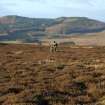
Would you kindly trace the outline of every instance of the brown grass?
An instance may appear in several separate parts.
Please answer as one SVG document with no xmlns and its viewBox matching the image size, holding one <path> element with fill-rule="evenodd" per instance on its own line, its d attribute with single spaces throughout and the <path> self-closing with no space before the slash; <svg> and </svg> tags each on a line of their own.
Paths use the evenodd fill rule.
<svg viewBox="0 0 105 105">
<path fill-rule="evenodd" d="M 78 105 L 95 105 L 98 103 L 102 103 L 104 102 L 105 92 L 105 65 L 104 67 L 105 61 L 105 48 L 103 47 L 94 47 L 90 49 L 89 47 L 85 48 L 77 46 L 73 48 L 69 47 L 60 47 L 61 50 L 52 54 L 52 53 L 49 52 L 49 48 L 44 46 L 38 47 L 40 46 L 28 45 L 15 45 L 11 44 L 13 45 L 0 45 L 0 105 Z"/>
</svg>

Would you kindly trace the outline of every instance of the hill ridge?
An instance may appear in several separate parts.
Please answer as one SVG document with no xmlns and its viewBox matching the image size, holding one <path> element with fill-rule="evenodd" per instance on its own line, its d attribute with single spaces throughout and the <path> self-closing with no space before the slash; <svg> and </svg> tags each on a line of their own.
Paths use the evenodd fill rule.
<svg viewBox="0 0 105 105">
<path fill-rule="evenodd" d="M 38 39 L 38 40 L 43 38 L 50 37 L 56 37 L 60 36 L 60 37 L 78 33 L 89 33 L 100 32 L 105 30 L 105 23 L 97 20 L 86 18 L 88 17 L 60 17 L 52 19 L 48 18 L 34 18 L 24 17 L 16 15 L 10 15 L 6 16 L 0 17 L 0 41 L 10 40 L 25 40 L 26 43 L 28 39 L 31 42 Z"/>
</svg>

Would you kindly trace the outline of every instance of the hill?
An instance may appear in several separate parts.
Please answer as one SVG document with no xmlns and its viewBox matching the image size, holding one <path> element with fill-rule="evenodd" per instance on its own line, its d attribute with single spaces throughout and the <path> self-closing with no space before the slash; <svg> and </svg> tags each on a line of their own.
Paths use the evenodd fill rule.
<svg viewBox="0 0 105 105">
<path fill-rule="evenodd" d="M 105 31 L 101 31 L 103 32 L 88 33 L 74 34 L 76 35 L 72 34 L 70 35 L 72 36 L 67 36 L 56 38 L 51 37 L 53 38 L 47 38 L 43 40 L 44 42 L 48 43 L 49 42 L 56 41 L 56 42 L 68 45 L 74 44 L 73 43 L 77 45 L 83 45 L 98 46 L 105 46 Z"/>
<path fill-rule="evenodd" d="M 35 42 L 39 42 L 41 39 L 49 37 L 53 37 L 53 38 L 57 37 L 68 36 L 74 33 L 74 34 L 79 33 L 87 33 L 100 32 L 104 30 L 105 30 L 105 23 L 95 20 L 90 19 L 83 17 L 62 17 L 54 19 L 36 18 L 30 18 L 18 16 L 3 16 L 5 17 L 0 17 L 0 41 L 19 41 L 29 43 Z"/>
<path fill-rule="evenodd" d="M 5 44 L 0 44 L 0 104 L 3 105 L 105 105 L 105 47 L 92 47 L 80 46 L 82 47 L 76 46 L 69 47 L 65 46 L 59 46 L 59 48 L 57 52 L 53 53 L 54 54 L 49 53 L 49 48 L 44 46 L 27 45 Z"/>
<path fill-rule="evenodd" d="M 47 28 L 46 30 L 50 33 L 60 34 L 64 34 L 65 36 L 65 34 L 78 33 L 85 33 L 98 32 L 104 30 L 105 30 L 105 23 L 95 20 L 90 19 L 83 17 L 67 17 L 69 18 L 65 17 L 61 17 L 63 18 L 59 18 L 55 20 L 60 22 L 58 23 L 60 24 L 56 24 Z"/>
<path fill-rule="evenodd" d="M 0 18 L 0 31 L 9 31 L 22 30 L 33 29 L 37 31 L 38 30 L 43 30 L 43 26 L 47 26 L 46 27 L 52 24 L 54 21 L 53 19 L 43 19 L 37 18 L 33 19 L 35 18 L 30 18 L 18 16 L 13 16 L 9 15 L 11 16 L 5 16 Z"/>
<path fill-rule="evenodd" d="M 70 38 L 70 40 L 74 42 L 75 44 L 80 45 L 94 45 L 98 46 L 96 45 L 101 46 L 105 46 L 105 31 L 101 31 L 103 32 L 91 33 L 86 34 L 82 35 L 79 35 L 75 37 Z"/>
</svg>

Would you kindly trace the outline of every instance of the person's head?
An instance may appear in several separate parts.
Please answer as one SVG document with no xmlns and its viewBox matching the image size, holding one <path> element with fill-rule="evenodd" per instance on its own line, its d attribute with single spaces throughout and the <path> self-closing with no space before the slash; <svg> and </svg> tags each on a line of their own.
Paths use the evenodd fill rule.
<svg viewBox="0 0 105 105">
<path fill-rule="evenodd" d="M 54 43 L 56 43 L 55 40 Z"/>
</svg>

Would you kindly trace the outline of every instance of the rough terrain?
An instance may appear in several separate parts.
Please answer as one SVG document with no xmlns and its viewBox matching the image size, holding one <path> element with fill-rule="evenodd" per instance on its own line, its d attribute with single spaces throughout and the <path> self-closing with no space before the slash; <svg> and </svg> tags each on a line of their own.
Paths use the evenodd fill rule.
<svg viewBox="0 0 105 105">
<path fill-rule="evenodd" d="M 66 46 L 59 46 L 58 51 L 54 53 L 50 53 L 48 47 L 42 46 L 28 45 L 4 44 L 0 44 L 0 105 L 105 105 L 105 47 L 100 47 L 72 46 L 74 47 Z"/>
</svg>

